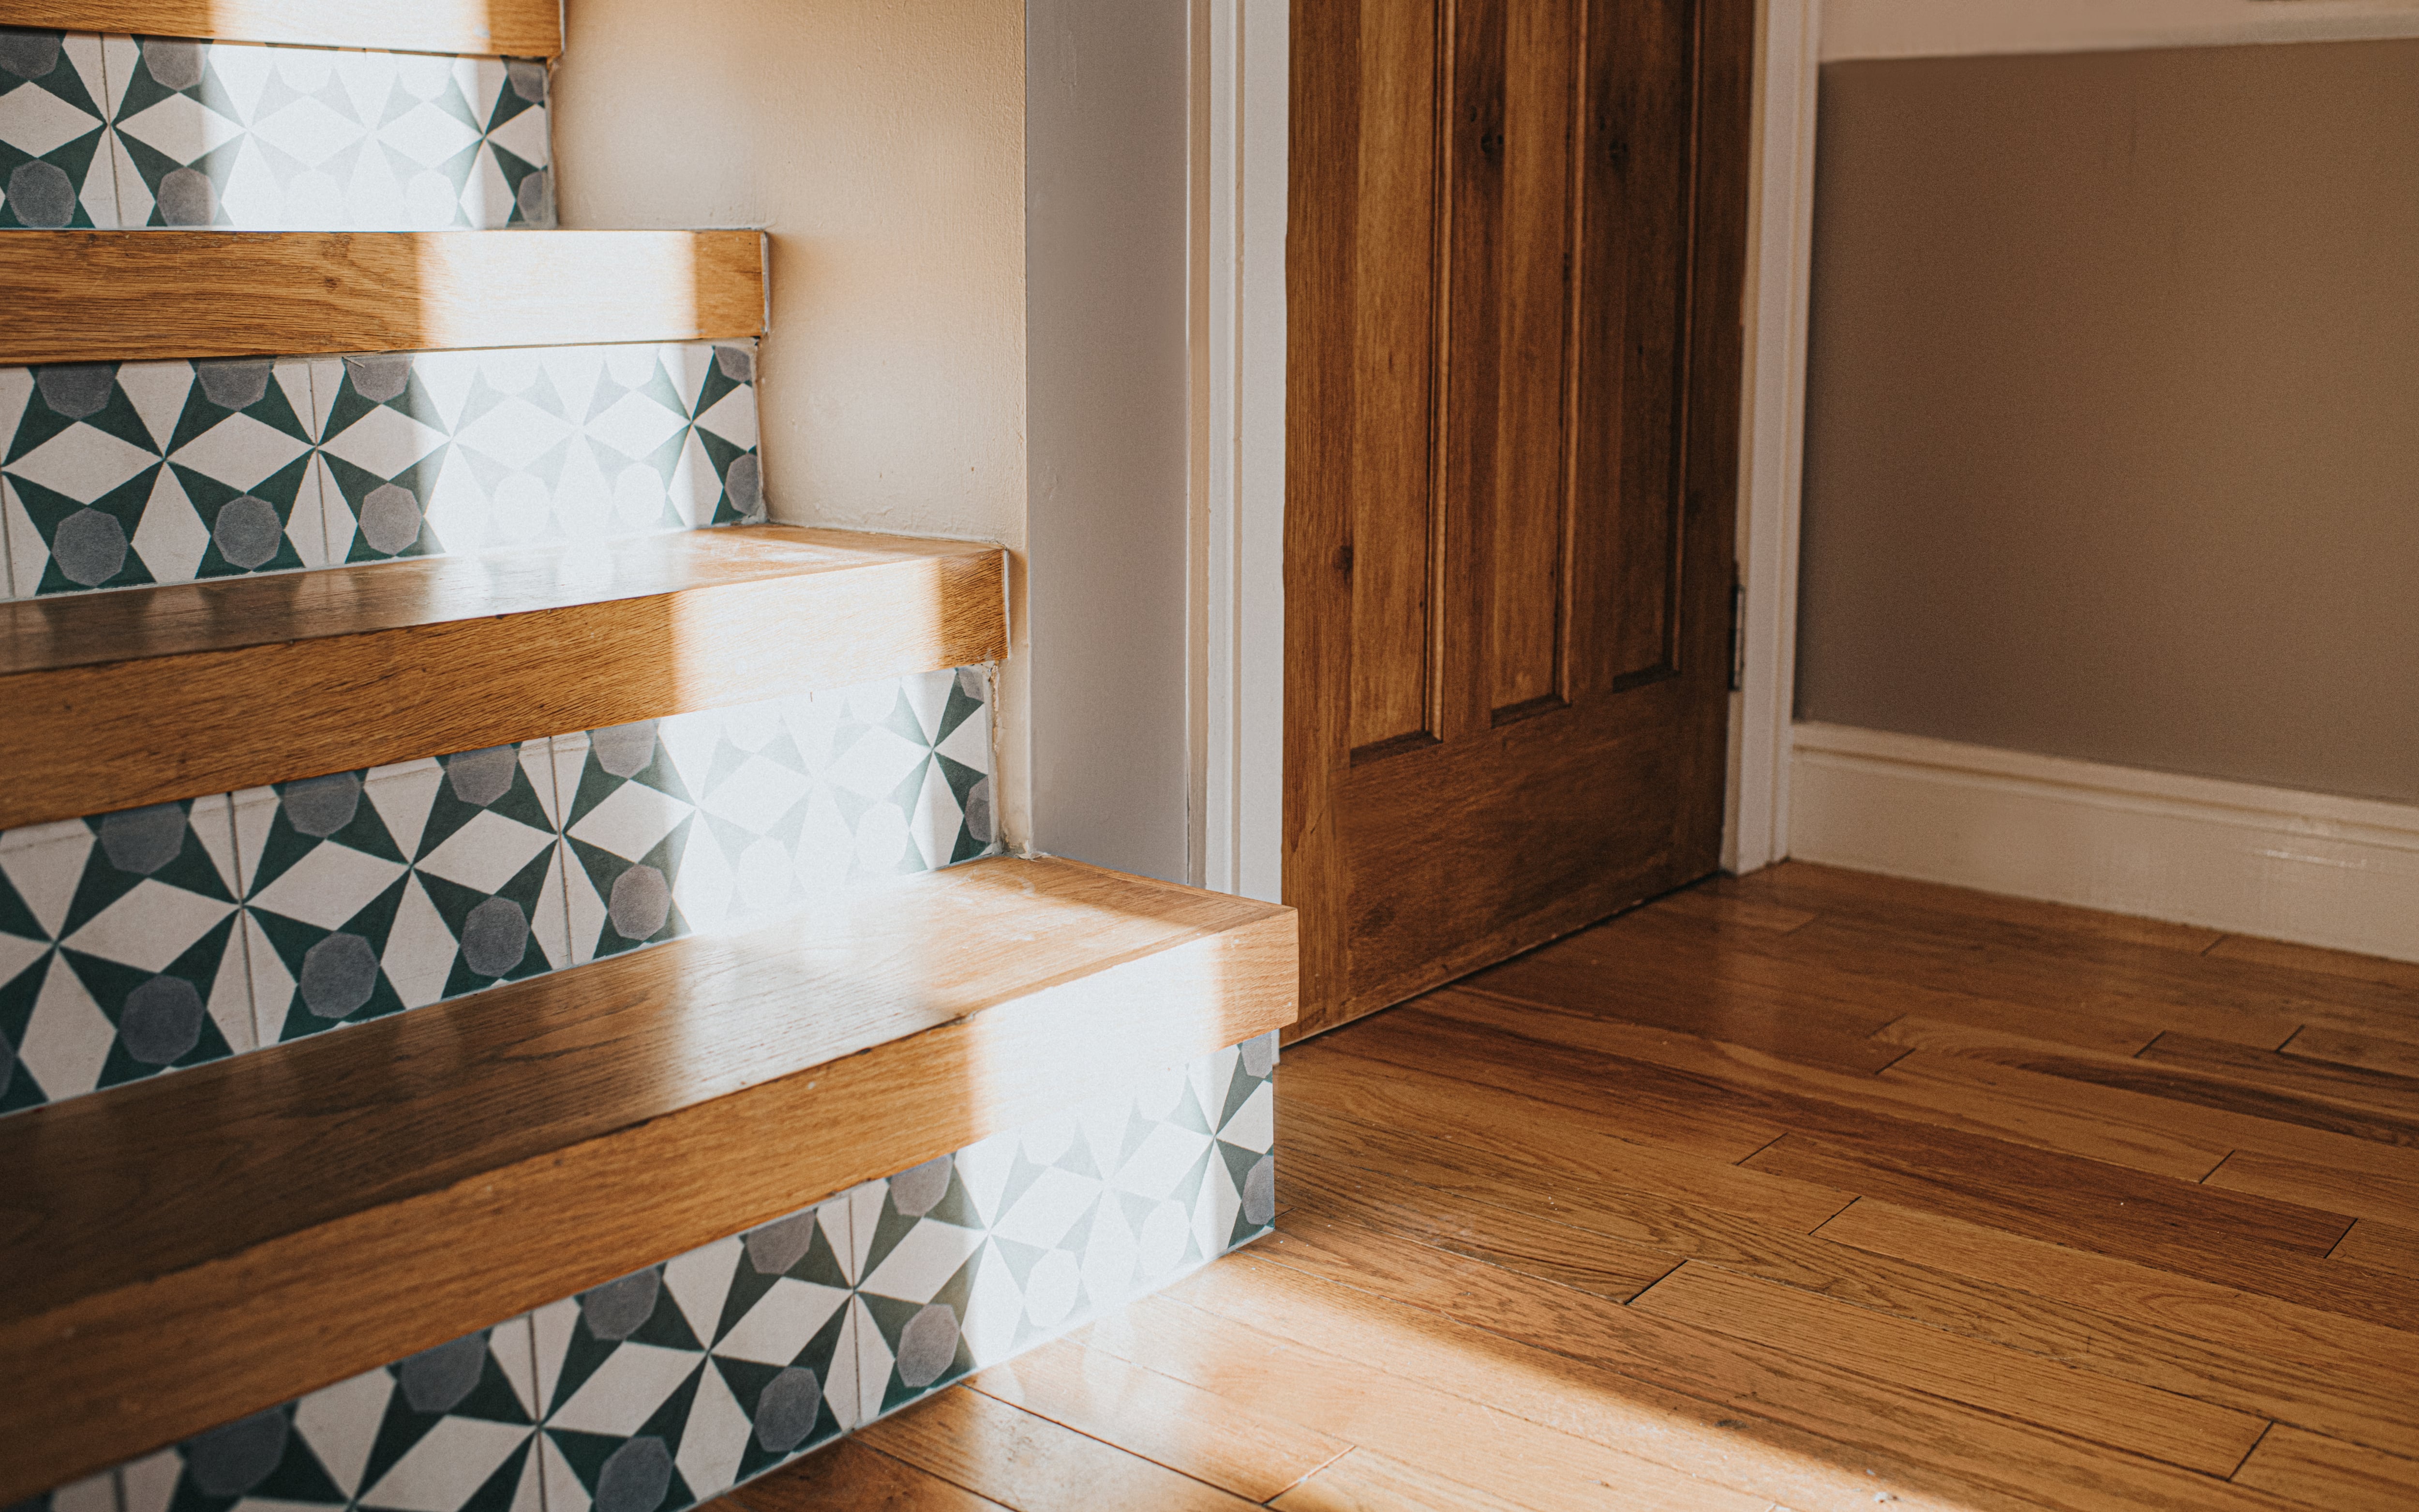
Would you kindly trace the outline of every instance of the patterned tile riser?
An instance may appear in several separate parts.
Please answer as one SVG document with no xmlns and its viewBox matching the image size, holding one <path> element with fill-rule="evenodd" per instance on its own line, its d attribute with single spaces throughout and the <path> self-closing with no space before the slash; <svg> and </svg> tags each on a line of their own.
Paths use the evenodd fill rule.
<svg viewBox="0 0 2419 1512">
<path fill-rule="evenodd" d="M 387 1507 L 402 1512 L 682 1512 L 860 1427 L 1086 1322 L 1267 1233 L 1274 1214 L 1273 1034 L 1270 1033 L 809 1209 L 181 1443 L 52 1494 L 44 1512 L 249 1512 Z"/>
<path fill-rule="evenodd" d="M 536 60 L 443 56 L 0 28 L 0 229 L 199 227 L 246 231 L 495 229 L 554 224 L 546 64 Z"/>
<path fill-rule="evenodd" d="M 223 1058 L 695 933 L 723 932 L 811 909 L 836 891 L 974 859 L 994 849 L 988 672 L 965 668 L 348 773 L 0 833 L 0 1115 Z"/>
<path fill-rule="evenodd" d="M 0 599 L 380 561 L 523 543 L 580 542 L 763 519 L 752 344 L 691 343 L 290 359 L 0 368 Z"/>
</svg>

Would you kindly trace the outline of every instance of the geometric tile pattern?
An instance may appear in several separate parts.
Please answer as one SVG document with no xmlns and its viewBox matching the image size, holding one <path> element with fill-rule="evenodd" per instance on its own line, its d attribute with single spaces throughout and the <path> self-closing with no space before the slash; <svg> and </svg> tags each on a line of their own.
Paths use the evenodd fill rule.
<svg viewBox="0 0 2419 1512">
<path fill-rule="evenodd" d="M 288 1041 L 557 969 L 567 961 L 554 786 L 546 741 L 291 782 L 235 794 L 233 806 L 252 990 L 261 1045 Z"/>
<path fill-rule="evenodd" d="M 647 344 L 340 358 L 0 367 L 0 538 L 8 566 L 0 597 L 23 597 L 317 567 L 543 542 L 578 542 L 763 519 L 751 344 Z"/>
<path fill-rule="evenodd" d="M 226 798 L 217 797 L 0 832 L 0 1112 L 23 1108 L 225 1057 L 256 1044 L 237 916 L 235 848 Z"/>
<path fill-rule="evenodd" d="M 997 850 L 990 786 L 992 725 L 987 671 L 964 667 L 625 726 L 317 777 L 142 810 L 0 832 L 0 1115 L 439 1001 L 685 935 L 739 929 L 812 909 L 834 892 L 974 859 Z"/>
<path fill-rule="evenodd" d="M 119 1468 L 126 1512 L 267 1512 L 267 1508 L 391 1509 L 401 1512 L 543 1512 L 533 1439 L 536 1396 L 529 1319 L 522 1317 L 224 1426 Z"/>
<path fill-rule="evenodd" d="M 0 27 L 0 229 L 116 228 L 118 224 L 114 177 L 104 142 L 106 87 L 100 37 Z"/>
<path fill-rule="evenodd" d="M 856 1257 L 861 1421 L 871 1421 L 1138 1297 L 1267 1232 L 1274 1213 L 1273 1090 L 1276 1038 L 1273 1032 L 1148 1078 L 1138 1089 L 1107 1095 L 850 1194 Z"/>
<path fill-rule="evenodd" d="M 243 231 L 495 229 L 554 224 L 546 66 L 543 61 L 401 53 L 20 30 L 0 28 L 0 227 L 210 227 Z"/>
<path fill-rule="evenodd" d="M 189 1441 L 42 1498 L 40 1512 L 294 1512 L 308 1508 L 443 1512 L 685 1512 L 889 1413 L 1094 1320 L 1270 1231 L 1274 1211 L 1273 1084 L 1278 1045 L 1272 1032 L 747 1231 Z"/>
<path fill-rule="evenodd" d="M 973 860 L 996 848 L 989 786 L 991 728 L 985 671 L 963 667 L 555 740 L 556 782 L 564 804 L 572 961 L 581 962 L 693 933 L 718 932 L 809 906 L 816 896 L 855 884 Z"/>
</svg>

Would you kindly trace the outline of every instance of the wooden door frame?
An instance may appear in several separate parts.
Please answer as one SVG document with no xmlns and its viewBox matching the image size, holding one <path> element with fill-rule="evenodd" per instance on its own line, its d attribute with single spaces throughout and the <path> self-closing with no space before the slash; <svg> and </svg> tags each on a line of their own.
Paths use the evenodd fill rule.
<svg viewBox="0 0 2419 1512">
<path fill-rule="evenodd" d="M 1289 169 L 1290 13 L 1288 0 L 1194 0 L 1193 419 L 1191 683 L 1193 880 L 1205 887 L 1279 901 L 1283 876 L 1286 244 Z M 1795 646 L 1797 557 L 1817 90 L 1823 0 L 1762 0 L 1756 64 L 1738 547 L 1747 614 L 1741 690 L 1733 695 L 1723 867 L 1743 874 L 1785 858 Z"/>
</svg>

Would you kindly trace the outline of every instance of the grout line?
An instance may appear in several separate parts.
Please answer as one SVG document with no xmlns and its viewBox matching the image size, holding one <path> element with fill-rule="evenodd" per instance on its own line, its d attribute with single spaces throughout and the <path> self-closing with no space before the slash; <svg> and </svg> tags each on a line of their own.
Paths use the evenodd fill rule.
<svg viewBox="0 0 2419 1512">
<path fill-rule="evenodd" d="M 548 1446 L 544 1427 L 550 1407 L 545 1398 L 538 1346 L 535 1335 L 535 1308 L 522 1315 L 521 1320 L 529 1349 L 531 1393 L 534 1403 L 532 1451 L 535 1462 L 539 1512 L 548 1512 L 547 1477 L 545 1458 Z"/>
<path fill-rule="evenodd" d="M 2232 1484 L 2276 1425 L 2272 1419 L 2263 1426 L 2261 1432 L 2246 1451 L 2232 1472 L 2225 1478 Z"/>
</svg>

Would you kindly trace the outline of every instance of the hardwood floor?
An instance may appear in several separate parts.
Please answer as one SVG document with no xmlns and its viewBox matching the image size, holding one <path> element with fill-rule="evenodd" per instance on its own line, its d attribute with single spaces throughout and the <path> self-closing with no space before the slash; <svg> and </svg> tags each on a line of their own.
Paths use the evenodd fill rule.
<svg viewBox="0 0 2419 1512">
<path fill-rule="evenodd" d="M 724 1512 L 801 1512 L 805 1507 L 1445 1509 L 1679 1508 L 1733 1512 L 2028 1508 L 2400 1512 L 2419 1503 L 2419 968 L 1794 864 L 1695 889 L 1287 1052 L 1281 1078 L 1279 1232 L 1160 1295 L 962 1385 L 733 1495 Z"/>
</svg>

